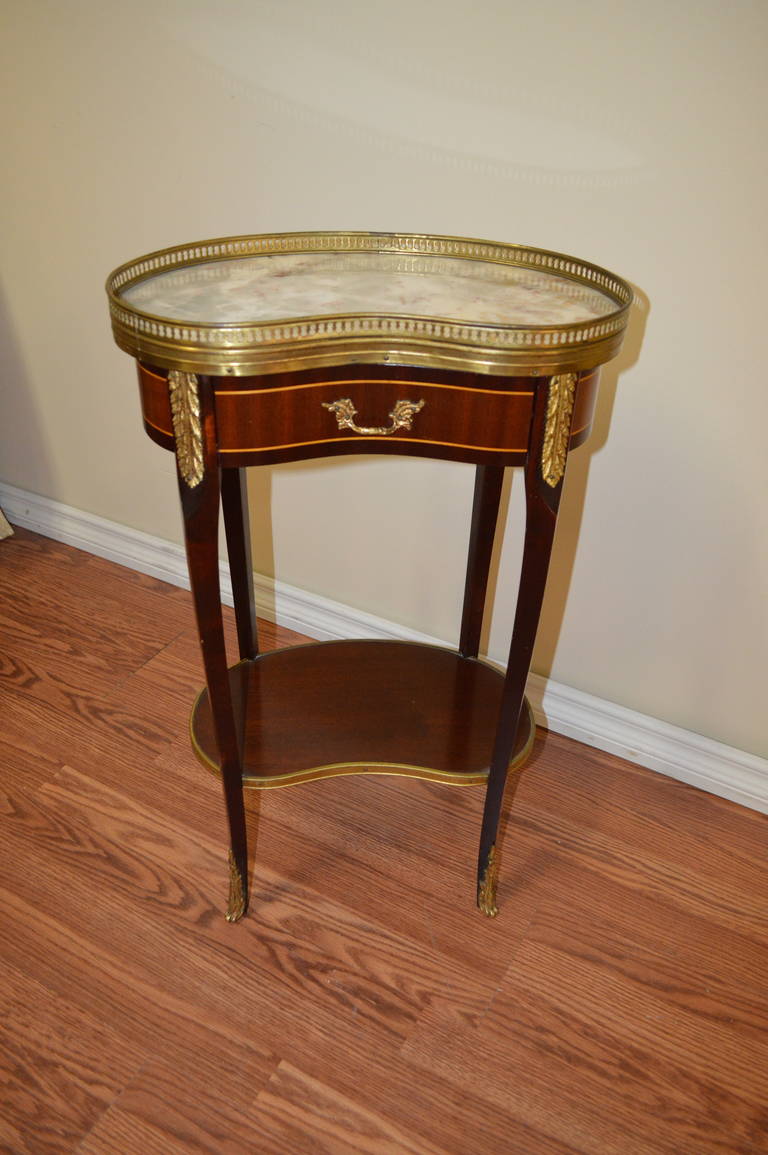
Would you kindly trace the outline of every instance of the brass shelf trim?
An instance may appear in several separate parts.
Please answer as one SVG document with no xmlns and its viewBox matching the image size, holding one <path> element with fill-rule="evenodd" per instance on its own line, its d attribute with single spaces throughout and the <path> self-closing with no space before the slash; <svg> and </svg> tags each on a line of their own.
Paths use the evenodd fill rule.
<svg viewBox="0 0 768 1155">
<path fill-rule="evenodd" d="M 244 789 L 264 790 L 283 789 L 291 786 L 340 776 L 367 775 L 401 777 L 435 782 L 457 787 L 482 785 L 487 781 L 489 772 L 487 768 L 474 773 L 459 773 L 411 764 L 368 761 L 351 761 L 349 762 L 322 764 L 269 777 L 253 775 L 243 772 L 242 784 Z M 512 774 L 522 769 L 528 759 L 533 748 L 536 732 L 536 726 L 532 710 L 526 697 L 523 707 L 528 726 L 528 737 L 519 752 L 510 760 L 507 773 Z M 199 762 L 217 777 L 221 775 L 220 766 L 202 748 L 195 733 L 194 720 L 199 703 L 206 693 L 204 689 L 199 692 L 190 714 L 189 733 L 193 751 Z"/>
</svg>

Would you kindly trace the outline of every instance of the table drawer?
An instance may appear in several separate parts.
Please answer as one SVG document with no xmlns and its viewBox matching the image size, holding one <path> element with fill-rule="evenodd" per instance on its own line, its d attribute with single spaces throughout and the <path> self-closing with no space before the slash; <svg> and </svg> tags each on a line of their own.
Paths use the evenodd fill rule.
<svg viewBox="0 0 768 1155">
<path fill-rule="evenodd" d="M 231 466 L 350 453 L 392 453 L 519 465 L 526 455 L 532 410 L 534 381 L 523 378 L 512 379 L 501 388 L 451 383 L 446 373 L 441 381 L 412 376 L 405 370 L 393 377 L 346 374 L 330 380 L 327 373 L 312 380 L 273 384 L 267 379 L 251 378 L 236 382 L 221 377 L 215 380 L 217 433 L 222 464 Z M 165 373 L 140 364 L 139 377 L 145 426 L 151 437 L 166 448 L 173 449 L 173 430 Z M 580 374 L 573 414 L 571 449 L 583 441 L 589 430 L 595 399 L 598 371 Z"/>
<path fill-rule="evenodd" d="M 483 389 L 410 379 L 405 373 L 402 377 L 385 380 L 363 377 L 262 388 L 223 388 L 216 391 L 216 413 L 221 464 L 240 464 L 239 457 L 251 454 L 309 456 L 352 452 L 357 453 L 388 452 L 476 459 L 478 454 L 507 459 L 526 454 L 533 400 L 533 388 Z"/>
</svg>

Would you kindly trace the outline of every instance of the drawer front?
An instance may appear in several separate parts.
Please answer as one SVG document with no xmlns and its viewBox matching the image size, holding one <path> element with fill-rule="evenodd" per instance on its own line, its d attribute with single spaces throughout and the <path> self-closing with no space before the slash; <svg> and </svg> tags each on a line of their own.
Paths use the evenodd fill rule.
<svg viewBox="0 0 768 1155">
<path fill-rule="evenodd" d="M 576 390 L 571 426 L 569 448 L 573 449 L 580 445 L 586 440 L 590 433 L 597 399 L 600 368 L 580 373 Z"/>
<path fill-rule="evenodd" d="M 483 389 L 414 380 L 404 376 L 381 381 L 365 377 L 254 389 L 226 387 L 230 382 L 222 382 L 216 393 L 216 413 L 221 464 L 243 464 L 240 459 L 249 455 L 312 456 L 350 452 L 359 453 L 386 452 L 475 459 L 480 456 L 512 460 L 526 454 L 532 409 L 533 389 Z"/>
<path fill-rule="evenodd" d="M 152 439 L 166 449 L 174 450 L 175 444 L 167 378 L 165 371 L 157 371 L 139 363 L 137 364 L 142 413 L 145 430 Z"/>
<path fill-rule="evenodd" d="M 533 382 L 520 378 L 510 382 L 508 389 L 487 389 L 409 378 L 406 371 L 394 378 L 344 377 L 260 388 L 245 382 L 237 389 L 231 379 L 216 379 L 217 428 L 222 464 L 231 466 L 348 453 L 392 453 L 519 465 L 526 455 L 533 398 Z M 166 373 L 139 364 L 139 379 L 145 428 L 154 441 L 168 449 L 175 447 Z M 570 449 L 582 443 L 589 433 L 596 395 L 599 370 L 580 374 L 575 398 Z M 397 402 L 413 402 L 410 420 L 397 426 Z M 354 428 L 339 426 L 339 417 L 355 409 L 350 421 L 356 427 L 377 432 L 356 433 Z M 340 401 L 350 401 L 350 406 L 329 407 Z"/>
</svg>

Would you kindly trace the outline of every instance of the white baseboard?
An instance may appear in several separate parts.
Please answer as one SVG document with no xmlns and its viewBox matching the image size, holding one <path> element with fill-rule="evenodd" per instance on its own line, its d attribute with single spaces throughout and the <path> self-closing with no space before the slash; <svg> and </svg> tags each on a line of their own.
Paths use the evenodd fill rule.
<svg viewBox="0 0 768 1155">
<path fill-rule="evenodd" d="M 768 760 L 534 674 L 530 675 L 527 692 L 537 721 L 550 729 L 751 808 L 768 814 Z M 0 504 L 9 521 L 143 573 L 184 588 L 189 586 L 184 550 L 180 546 L 0 482 Z M 445 644 L 445 642 L 281 582 L 255 574 L 256 603 L 259 615 L 321 640 L 372 637 Z M 220 572 L 223 601 L 232 605 L 231 583 L 226 565 L 221 563 Z"/>
</svg>

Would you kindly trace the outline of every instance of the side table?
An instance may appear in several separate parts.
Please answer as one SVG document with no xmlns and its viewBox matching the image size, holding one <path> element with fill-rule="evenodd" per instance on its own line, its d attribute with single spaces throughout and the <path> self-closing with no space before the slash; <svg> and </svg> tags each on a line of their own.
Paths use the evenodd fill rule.
<svg viewBox="0 0 768 1155">
<path fill-rule="evenodd" d="M 230 835 L 228 920 L 239 920 L 248 906 L 247 846 L 243 788 L 279 787 L 341 774 L 387 773 L 457 784 L 487 784 L 477 869 L 477 905 L 487 916 L 497 915 L 497 830 L 505 784 L 515 787 L 532 745 L 535 725 L 524 692 L 543 598 L 568 452 L 588 437 L 595 400 L 599 366 L 617 354 L 633 294 L 627 284 L 606 270 L 574 258 L 526 247 L 457 238 L 408 234 L 316 232 L 223 238 L 162 250 L 120 266 L 106 282 L 117 345 L 137 359 L 144 426 L 150 438 L 176 455 L 188 564 L 207 684 L 191 712 L 192 743 L 199 760 L 222 777 Z M 257 642 L 245 475 L 246 467 L 355 453 L 400 454 L 474 463 L 476 474 L 459 650 L 389 641 L 346 641 L 318 643 L 259 654 Z M 520 585 L 506 674 L 479 660 L 478 651 L 504 468 L 524 467 L 527 514 Z M 240 661 L 228 667 L 222 623 L 217 546 L 220 503 L 223 513 L 234 596 Z"/>
</svg>

